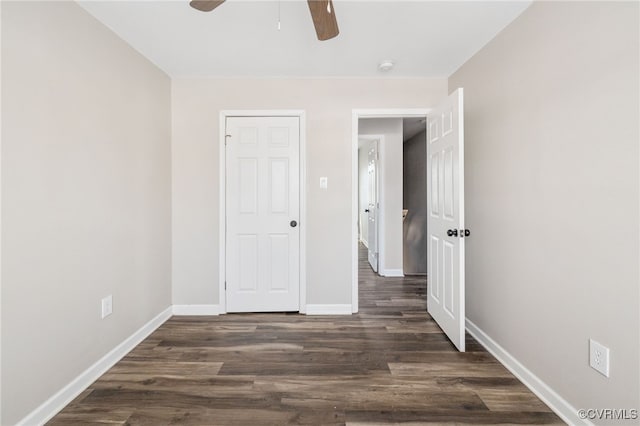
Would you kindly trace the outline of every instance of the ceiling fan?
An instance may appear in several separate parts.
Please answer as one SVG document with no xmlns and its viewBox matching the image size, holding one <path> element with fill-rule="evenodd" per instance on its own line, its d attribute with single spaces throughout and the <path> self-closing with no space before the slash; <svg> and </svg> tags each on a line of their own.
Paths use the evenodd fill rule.
<svg viewBox="0 0 640 426">
<path fill-rule="evenodd" d="M 336 37 L 339 33 L 337 22 L 332 2 L 332 0 L 307 0 L 318 39 L 322 41 Z M 226 0 L 190 0 L 190 6 L 200 11 L 209 12 L 221 5 Z"/>
</svg>

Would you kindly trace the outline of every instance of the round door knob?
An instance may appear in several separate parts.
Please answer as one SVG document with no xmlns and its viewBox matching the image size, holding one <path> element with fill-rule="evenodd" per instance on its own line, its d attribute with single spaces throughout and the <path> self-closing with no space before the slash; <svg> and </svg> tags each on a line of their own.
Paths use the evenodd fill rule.
<svg viewBox="0 0 640 426">
<path fill-rule="evenodd" d="M 297 222 L 294 220 L 293 219 L 290 223 L 291 228 L 292 227 L 296 227 L 297 226 Z"/>
<path fill-rule="evenodd" d="M 371 211 L 369 209 L 365 209 L 365 210 L 363 211 L 367 213 Z"/>
<path fill-rule="evenodd" d="M 449 229 L 448 231 L 447 229 L 447 234 L 449 237 L 454 236 L 458 236 L 458 230 L 456 229 Z"/>
</svg>

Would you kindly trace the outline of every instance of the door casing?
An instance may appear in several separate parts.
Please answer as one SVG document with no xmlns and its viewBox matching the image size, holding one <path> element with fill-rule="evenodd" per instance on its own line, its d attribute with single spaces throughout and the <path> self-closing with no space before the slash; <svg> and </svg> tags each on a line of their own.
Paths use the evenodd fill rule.
<svg viewBox="0 0 640 426">
<path fill-rule="evenodd" d="M 306 226 L 307 222 L 306 207 L 306 115 L 304 110 L 222 110 L 219 115 L 219 136 L 218 140 L 219 150 L 219 313 L 226 313 L 226 291 L 225 287 L 226 273 L 226 152 L 225 148 L 226 122 L 227 117 L 298 117 L 300 128 L 299 166 L 300 194 L 300 217 L 299 221 L 300 235 L 300 259 L 299 280 L 300 290 L 299 294 L 300 302 L 300 313 L 306 313 Z"/>
</svg>

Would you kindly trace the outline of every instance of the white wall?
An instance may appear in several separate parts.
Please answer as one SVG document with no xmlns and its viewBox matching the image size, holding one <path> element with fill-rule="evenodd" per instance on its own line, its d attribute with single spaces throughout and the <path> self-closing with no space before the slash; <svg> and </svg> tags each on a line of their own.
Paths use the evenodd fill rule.
<svg viewBox="0 0 640 426">
<path fill-rule="evenodd" d="M 219 111 L 227 109 L 304 109 L 307 117 L 307 286 L 307 302 L 315 304 L 351 304 L 351 227 L 356 215 L 351 206 L 351 126 L 352 110 L 358 108 L 428 108 L 446 96 L 446 79 L 343 79 L 337 78 L 315 79 L 237 79 L 191 78 L 173 80 L 172 89 L 172 155 L 173 179 L 172 183 L 173 227 L 173 303 L 178 304 L 214 304 L 218 303 L 219 191 Z M 328 176 L 328 190 L 321 190 L 318 183 L 321 176 Z"/>
<path fill-rule="evenodd" d="M 2 2 L 2 312 L 2 425 L 11 425 L 25 416 L 138 329 L 170 305 L 170 79 L 73 2 Z M 113 315 L 101 321 L 100 299 L 109 294 L 113 295 Z"/>
<path fill-rule="evenodd" d="M 368 118 L 359 120 L 359 135 L 365 136 L 370 135 L 383 135 L 379 145 L 379 183 L 380 187 L 379 192 L 380 201 L 379 246 L 380 250 L 379 265 L 379 274 L 384 275 L 395 275 L 402 274 L 403 268 L 403 235 L 402 220 L 403 198 L 403 122 L 402 118 Z"/>
<path fill-rule="evenodd" d="M 576 408 L 638 408 L 640 404 L 640 313 L 639 240 L 640 227 L 639 194 L 639 48 L 639 6 L 637 2 L 536 2 L 449 79 L 449 90 L 465 87 L 465 146 L 466 223 L 472 234 L 466 241 L 467 317 Z M 588 342 L 591 337 L 611 349 L 611 378 L 606 378 L 588 366 Z"/>
<path fill-rule="evenodd" d="M 368 214 L 364 210 L 368 208 L 369 202 L 369 182 L 368 167 L 369 141 L 363 140 L 365 141 L 360 141 L 360 146 L 358 150 L 358 183 L 359 187 L 358 192 L 358 207 L 359 209 L 358 214 L 359 222 L 360 240 L 368 245 Z"/>
</svg>

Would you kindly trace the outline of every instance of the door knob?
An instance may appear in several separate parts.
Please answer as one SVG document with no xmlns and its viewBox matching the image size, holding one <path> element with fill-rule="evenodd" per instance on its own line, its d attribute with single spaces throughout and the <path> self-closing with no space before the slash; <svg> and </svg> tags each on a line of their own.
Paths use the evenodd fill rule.
<svg viewBox="0 0 640 426">
<path fill-rule="evenodd" d="M 292 227 L 296 227 L 297 226 L 297 222 L 294 220 L 293 219 L 290 223 L 291 228 Z"/>
<path fill-rule="evenodd" d="M 371 211 L 369 209 L 365 209 L 365 210 L 363 211 L 367 213 Z"/>
<path fill-rule="evenodd" d="M 456 229 L 449 229 L 448 231 L 447 229 L 447 234 L 449 237 L 454 236 L 458 237 L 458 230 Z"/>
</svg>

